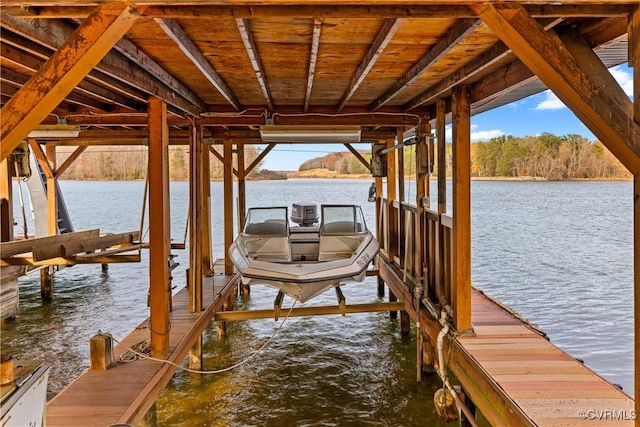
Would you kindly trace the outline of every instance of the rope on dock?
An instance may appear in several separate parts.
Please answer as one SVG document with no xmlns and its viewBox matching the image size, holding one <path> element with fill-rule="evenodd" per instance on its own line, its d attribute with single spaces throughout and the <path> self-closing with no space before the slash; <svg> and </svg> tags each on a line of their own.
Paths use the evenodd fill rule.
<svg viewBox="0 0 640 427">
<path fill-rule="evenodd" d="M 176 367 L 184 371 L 206 375 L 218 374 L 230 371 L 241 366 L 254 358 L 265 349 L 280 331 L 292 312 L 296 304 L 295 300 L 286 316 L 274 332 L 260 348 L 246 358 L 235 364 L 228 367 L 216 370 L 197 370 L 181 366 L 165 359 L 156 358 L 150 356 L 150 344 L 148 340 L 142 341 L 131 347 L 125 347 L 128 349 L 119 357 L 118 362 L 127 363 L 140 359 L 156 361 L 162 363 L 167 363 Z M 99 331 L 98 334 L 109 336 L 115 343 L 122 344 L 116 339 L 110 334 L 105 334 Z"/>
</svg>

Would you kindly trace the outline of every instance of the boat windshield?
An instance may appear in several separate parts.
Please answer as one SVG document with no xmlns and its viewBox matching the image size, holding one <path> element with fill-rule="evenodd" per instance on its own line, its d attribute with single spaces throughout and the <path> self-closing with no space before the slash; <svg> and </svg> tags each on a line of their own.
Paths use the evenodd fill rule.
<svg viewBox="0 0 640 427">
<path fill-rule="evenodd" d="M 288 236 L 287 207 L 269 207 L 267 208 L 252 208 L 248 211 L 243 233 L 257 235 L 282 236 Z"/>
<path fill-rule="evenodd" d="M 346 234 L 362 232 L 367 230 L 363 215 L 360 207 L 353 205 L 322 205 L 322 234 Z"/>
</svg>

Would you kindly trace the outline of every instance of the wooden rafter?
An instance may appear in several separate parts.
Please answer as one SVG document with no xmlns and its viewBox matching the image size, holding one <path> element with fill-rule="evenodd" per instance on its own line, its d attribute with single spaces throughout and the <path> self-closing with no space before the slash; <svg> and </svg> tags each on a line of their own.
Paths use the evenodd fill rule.
<svg viewBox="0 0 640 427">
<path fill-rule="evenodd" d="M 483 20 L 521 60 L 529 68 L 558 96 L 632 173 L 640 173 L 640 126 L 634 122 L 632 115 L 633 109 L 632 103 L 595 54 L 582 40 L 566 38 L 564 43 L 555 33 L 545 31 L 521 6 L 514 4 L 487 5 L 473 7 Z M 606 85 L 603 91 L 601 84 Z"/>
<path fill-rule="evenodd" d="M 166 101 L 180 111 L 195 115 L 203 112 L 200 108 L 180 96 L 175 96 L 176 92 L 170 89 L 151 74 L 133 63 L 124 55 L 117 51 L 109 51 L 88 75 L 94 82 L 103 84 L 118 93 L 144 103 L 149 95 L 157 96 Z M 29 19 L 17 19 L 3 11 L 0 15 L 2 27 L 10 29 L 20 35 L 43 45 L 52 50 L 59 50 L 76 30 L 71 23 L 58 20 L 40 20 L 36 23 Z"/>
<path fill-rule="evenodd" d="M 157 18 L 156 22 L 179 47 L 207 79 L 236 110 L 241 110 L 242 108 L 240 103 L 230 88 L 213 67 L 177 22 L 171 19 L 161 19 Z"/>
<path fill-rule="evenodd" d="M 443 37 L 419 60 L 390 88 L 370 105 L 370 109 L 374 111 L 383 106 L 426 71 L 455 46 L 459 42 L 470 34 L 481 24 L 480 20 L 473 18 L 459 20 Z"/>
<path fill-rule="evenodd" d="M 463 83 L 484 72 L 492 66 L 510 56 L 514 56 L 511 50 L 502 42 L 496 42 L 489 50 L 453 72 L 440 81 L 424 91 L 403 106 L 403 110 L 409 111 L 423 104 L 433 102 L 438 98 L 450 91 L 455 85 Z M 562 20 L 554 19 L 546 23 L 544 27 L 546 30 L 552 28 Z M 505 71 L 513 67 L 510 65 L 505 69 L 500 70 L 500 76 L 506 75 Z M 533 73 L 528 73 L 523 79 L 532 77 Z M 492 92 L 484 92 L 485 94 Z"/>
<path fill-rule="evenodd" d="M 29 77 L 15 72 L 4 67 L 0 68 L 0 80 L 2 83 L 1 93 L 12 96 L 15 95 L 19 89 L 21 87 L 28 81 Z M 70 104 L 74 104 L 90 108 L 105 111 L 110 107 L 106 104 L 102 103 L 95 99 L 81 94 L 72 92 L 64 99 Z"/>
<path fill-rule="evenodd" d="M 236 19 L 236 23 L 249 58 L 257 78 L 259 84 L 268 107 L 270 110 L 274 110 L 274 106 L 267 82 L 266 77 L 258 51 L 247 21 L 246 19 L 239 18 L 241 19 Z"/>
<path fill-rule="evenodd" d="M 385 20 L 381 28 L 350 82 L 349 87 L 339 104 L 337 110 L 342 111 L 350 99 L 357 90 L 383 51 L 396 33 L 402 22 L 398 17 Z"/>
<path fill-rule="evenodd" d="M 319 49 L 320 42 L 320 38 L 322 26 L 322 21 L 318 19 L 314 20 L 313 32 L 310 56 L 308 74 L 304 107 L 304 112 L 308 112 L 311 95 L 315 73 Z"/>
<path fill-rule="evenodd" d="M 137 110 L 144 104 L 132 100 L 120 94 L 108 90 L 86 79 L 78 84 L 75 89 L 67 98 L 66 100 L 93 108 L 104 110 L 109 108 L 105 103 L 114 104 L 128 109 Z M 0 39 L 4 43 L 0 46 L 3 60 L 34 73 L 43 65 L 52 52 L 48 52 L 48 54 L 40 53 L 36 56 L 25 53 L 13 46 L 20 44 L 17 40 L 12 40 L 11 31 L 2 31 Z M 28 81 L 28 76 L 19 76 L 14 72 L 14 82 L 21 86 Z M 8 77 L 12 71 L 2 67 L 2 72 Z M 6 41 L 16 42 L 9 45 Z"/>
<path fill-rule="evenodd" d="M 155 61 L 143 52 L 134 44 L 130 40 L 123 38 L 116 44 L 115 48 L 125 56 L 138 65 L 149 72 L 172 89 L 178 94 L 204 111 L 206 110 L 206 105 L 203 100 L 199 98 L 196 94 L 177 79 Z"/>
<path fill-rule="evenodd" d="M 67 41 L 41 68 L 0 111 L 2 117 L 0 138 L 3 143 L 0 152 L 0 160 L 5 159 L 29 133 L 37 125 L 47 116 L 52 109 L 62 101 L 128 30 L 137 19 L 138 13 L 128 6 L 108 4 L 100 7 L 77 29 Z"/>
</svg>

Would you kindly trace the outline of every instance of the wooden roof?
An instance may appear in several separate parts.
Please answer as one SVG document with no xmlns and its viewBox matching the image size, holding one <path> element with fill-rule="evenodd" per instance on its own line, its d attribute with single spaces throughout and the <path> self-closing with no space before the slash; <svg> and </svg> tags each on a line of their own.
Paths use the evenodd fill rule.
<svg viewBox="0 0 640 427">
<path fill-rule="evenodd" d="M 464 84 L 471 89 L 472 115 L 542 91 L 546 87 L 479 16 L 480 0 L 397 1 L 393 0 L 355 1 L 188 1 L 142 0 L 129 2 L 139 17 L 102 61 L 50 112 L 72 124 L 83 125 L 83 138 L 105 138 L 104 130 L 116 126 L 120 138 L 129 135 L 133 143 L 143 136 L 135 127 L 146 123 L 147 100 L 152 95 L 167 101 L 173 126 L 186 129 L 190 118 L 202 119 L 199 123 L 211 126 L 209 136 L 257 137 L 256 127 L 273 118 L 275 123 L 361 124 L 366 137 L 373 139 L 395 132 L 388 126 L 414 126 L 420 118 L 435 117 L 435 101 L 448 98 L 454 86 Z M 0 56 L 2 103 L 6 103 L 17 91 L 70 36 L 101 2 L 77 0 L 53 1 L 3 0 L 0 39 L 2 43 Z M 558 35 L 579 34 L 608 68 L 628 61 L 627 26 L 638 0 L 587 0 L 504 2 L 524 11 L 543 28 Z M 54 115 L 44 121 L 55 122 Z"/>
</svg>

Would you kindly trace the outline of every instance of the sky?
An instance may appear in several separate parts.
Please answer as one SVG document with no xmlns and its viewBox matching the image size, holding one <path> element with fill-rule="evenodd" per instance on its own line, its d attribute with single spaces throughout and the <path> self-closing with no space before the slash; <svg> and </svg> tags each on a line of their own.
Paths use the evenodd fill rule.
<svg viewBox="0 0 640 427">
<path fill-rule="evenodd" d="M 587 128 L 550 90 L 543 92 L 486 112 L 471 117 L 471 142 L 487 141 L 492 138 L 504 135 L 512 135 L 518 137 L 541 134 L 546 132 L 558 135 L 579 134 L 592 141 L 597 139 Z M 262 168 L 271 170 L 284 171 L 298 170 L 299 166 L 305 161 L 315 157 L 320 157 L 334 151 L 347 151 L 343 144 L 279 144 L 265 157 Z M 633 72 L 626 64 L 611 68 L 609 71 L 620 84 L 626 94 L 633 98 Z M 352 144 L 357 149 L 369 149 L 371 144 Z M 451 127 L 447 126 L 447 141 L 451 140 Z"/>
</svg>

